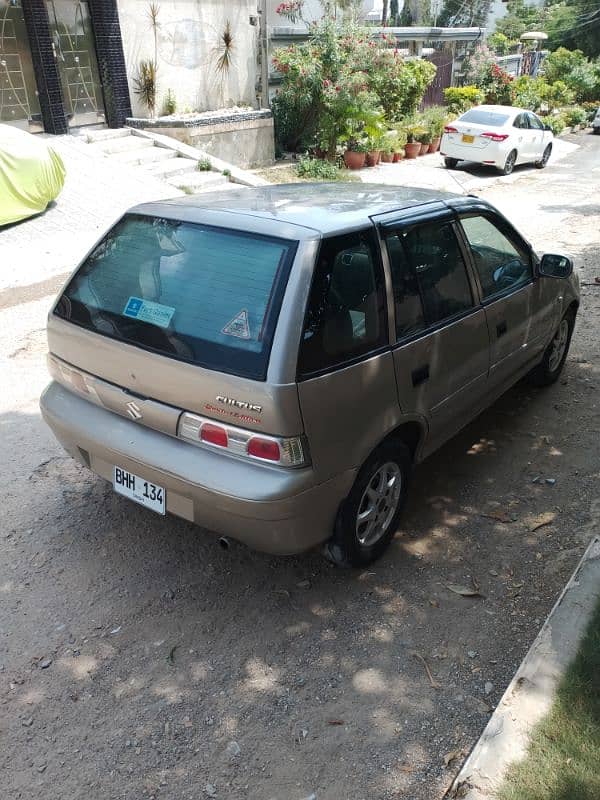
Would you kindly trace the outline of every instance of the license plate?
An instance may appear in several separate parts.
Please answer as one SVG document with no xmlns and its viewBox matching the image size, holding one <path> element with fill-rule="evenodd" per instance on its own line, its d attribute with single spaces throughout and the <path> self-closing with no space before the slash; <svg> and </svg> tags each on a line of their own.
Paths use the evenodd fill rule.
<svg viewBox="0 0 600 800">
<path fill-rule="evenodd" d="M 115 492 L 132 500 L 160 514 L 165 515 L 165 510 L 166 492 L 164 488 L 146 480 L 145 479 L 119 467 L 115 466 L 113 476 L 113 488 Z"/>
<path fill-rule="evenodd" d="M 462 142 L 465 143 L 473 143 L 474 141 L 474 135 L 469 135 L 463 134 L 462 137 Z"/>
</svg>

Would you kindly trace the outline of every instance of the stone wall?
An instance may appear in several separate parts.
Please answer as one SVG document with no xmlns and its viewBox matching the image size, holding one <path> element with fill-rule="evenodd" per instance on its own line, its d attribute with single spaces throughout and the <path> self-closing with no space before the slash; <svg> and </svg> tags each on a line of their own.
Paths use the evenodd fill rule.
<svg viewBox="0 0 600 800">
<path fill-rule="evenodd" d="M 148 130 L 175 138 L 179 141 L 204 151 L 218 158 L 241 167 L 257 167 L 272 163 L 274 156 L 273 116 L 270 110 L 254 111 L 205 115 L 183 119 L 159 118 L 155 120 L 131 118 L 126 121 L 128 125 L 135 128 Z"/>
</svg>

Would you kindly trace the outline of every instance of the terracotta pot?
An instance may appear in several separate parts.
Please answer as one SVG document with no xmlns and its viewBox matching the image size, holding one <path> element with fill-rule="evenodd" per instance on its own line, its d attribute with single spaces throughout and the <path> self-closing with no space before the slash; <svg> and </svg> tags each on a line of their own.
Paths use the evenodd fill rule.
<svg viewBox="0 0 600 800">
<path fill-rule="evenodd" d="M 437 138 L 434 138 L 429 146 L 428 152 L 431 153 L 436 153 L 440 146 L 441 138 L 439 137 L 435 137 Z"/>
<path fill-rule="evenodd" d="M 361 153 L 349 150 L 346 150 L 343 156 L 345 165 L 348 169 L 355 170 L 360 169 L 365 166 L 366 155 L 365 153 Z"/>
<path fill-rule="evenodd" d="M 392 163 L 393 161 L 394 155 L 395 154 L 391 153 L 382 152 L 381 155 L 381 162 L 386 163 Z"/>
<path fill-rule="evenodd" d="M 381 155 L 380 151 L 373 151 L 366 154 L 366 167 L 375 167 L 379 162 Z"/>
<path fill-rule="evenodd" d="M 400 161 L 404 158 L 404 153 L 402 152 L 395 152 L 393 156 L 393 161 L 394 163 L 398 163 Z"/>
<path fill-rule="evenodd" d="M 429 144 L 420 144 L 420 150 L 419 155 L 423 156 L 429 152 Z"/>
<path fill-rule="evenodd" d="M 406 159 L 416 159 L 420 152 L 421 146 L 419 142 L 409 142 L 404 146 L 405 154 Z"/>
</svg>

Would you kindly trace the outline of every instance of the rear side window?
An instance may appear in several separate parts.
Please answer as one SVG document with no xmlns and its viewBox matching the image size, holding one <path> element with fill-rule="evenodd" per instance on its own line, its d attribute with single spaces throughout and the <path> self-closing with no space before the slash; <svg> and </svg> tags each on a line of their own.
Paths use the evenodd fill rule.
<svg viewBox="0 0 600 800">
<path fill-rule="evenodd" d="M 229 230 L 140 215 L 127 215 L 107 234 L 82 265 L 58 302 L 55 314 L 98 333 L 169 356 L 220 371 L 261 380 L 265 379 L 273 333 L 290 267 L 298 243 Z"/>
<path fill-rule="evenodd" d="M 345 363 L 370 352 L 387 343 L 384 280 L 373 230 L 325 239 L 320 250 L 307 310 L 299 360 L 299 373 L 303 376 Z"/>
</svg>

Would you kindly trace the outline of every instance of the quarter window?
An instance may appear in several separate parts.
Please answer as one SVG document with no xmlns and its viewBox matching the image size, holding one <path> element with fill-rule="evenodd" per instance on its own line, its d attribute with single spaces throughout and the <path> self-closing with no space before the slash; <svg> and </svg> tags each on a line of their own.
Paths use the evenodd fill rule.
<svg viewBox="0 0 600 800">
<path fill-rule="evenodd" d="M 451 224 L 435 222 L 397 232 L 387 240 L 390 258 L 396 306 L 396 328 L 398 337 L 418 330 L 428 324 L 434 324 L 463 313 L 474 305 L 465 264 Z"/>
<path fill-rule="evenodd" d="M 544 126 L 539 118 L 532 113 L 528 113 L 527 117 L 529 124 L 529 128 L 532 129 L 543 130 Z"/>
<path fill-rule="evenodd" d="M 483 299 L 515 289 L 529 282 L 532 278 L 531 260 L 529 252 L 506 235 L 491 220 L 483 216 L 474 216 L 461 219 L 462 226 L 471 249 L 481 284 Z"/>
<path fill-rule="evenodd" d="M 345 236 L 326 239 L 322 243 L 308 305 L 299 361 L 299 372 L 304 375 L 344 363 L 373 351 L 387 342 L 384 281 L 373 232 L 369 230 Z"/>
</svg>

